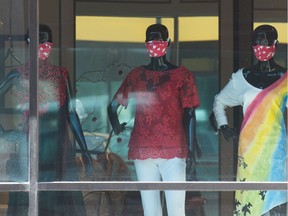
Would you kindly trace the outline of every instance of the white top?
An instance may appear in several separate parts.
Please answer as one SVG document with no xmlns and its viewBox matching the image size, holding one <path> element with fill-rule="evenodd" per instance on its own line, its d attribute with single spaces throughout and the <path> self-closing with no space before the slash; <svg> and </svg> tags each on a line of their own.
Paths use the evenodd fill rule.
<svg viewBox="0 0 288 216">
<path fill-rule="evenodd" d="M 246 110 L 249 105 L 257 95 L 258 93 L 262 91 L 262 89 L 257 88 L 252 85 L 248 83 L 243 74 L 243 69 L 239 69 L 236 73 L 233 73 L 231 77 L 229 82 L 227 84 L 220 92 L 220 93 L 215 96 L 213 107 L 213 111 L 217 122 L 218 128 L 223 125 L 228 125 L 228 122 L 225 110 L 228 107 L 232 107 L 240 105 L 243 107 L 243 114 L 245 115 Z"/>
</svg>

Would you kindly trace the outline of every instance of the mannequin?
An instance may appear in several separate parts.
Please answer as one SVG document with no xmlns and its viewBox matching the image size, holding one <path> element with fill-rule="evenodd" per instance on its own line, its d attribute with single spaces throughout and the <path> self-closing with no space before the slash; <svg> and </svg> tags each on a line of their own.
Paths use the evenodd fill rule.
<svg viewBox="0 0 288 216">
<path fill-rule="evenodd" d="M 69 126 L 82 151 L 82 157 L 85 163 L 87 175 L 90 175 L 92 170 L 91 164 L 91 158 L 87 151 L 87 147 L 79 119 L 77 114 L 71 103 L 69 78 L 66 68 L 52 65 L 47 61 L 52 49 L 52 32 L 49 26 L 40 23 L 39 30 L 39 49 L 38 53 L 39 59 L 39 181 L 74 181 L 78 180 L 76 164 L 75 163 L 75 153 L 73 147 L 73 141 L 69 139 Z M 39 193 L 39 216 L 52 216 L 57 215 L 68 216 L 86 216 L 84 205 L 81 191 L 51 191 Z M 24 120 L 23 129 L 28 135 L 29 129 L 29 112 L 28 108 L 29 100 L 29 88 L 26 87 L 29 82 L 29 64 L 19 66 L 0 81 L 0 95 L 5 94 L 12 86 L 16 85 L 16 95 L 19 99 L 19 105 L 22 109 L 24 114 Z M 28 194 L 23 192 L 10 192 L 7 215 L 11 216 L 28 215 Z M 28 43 L 31 41 L 27 38 Z"/>
<path fill-rule="evenodd" d="M 288 92 L 287 88 L 287 69 L 282 67 L 275 62 L 273 57 L 278 43 L 278 36 L 277 31 L 273 26 L 267 25 L 261 25 L 254 30 L 252 38 L 253 42 L 253 50 L 258 62 L 250 68 L 242 68 L 233 74 L 229 82 L 215 98 L 213 110 L 217 124 L 218 129 L 219 128 L 226 140 L 231 141 L 238 139 L 238 134 L 235 129 L 229 127 L 224 108 L 242 105 L 244 117 L 239 136 L 237 179 L 239 181 L 287 181 L 286 176 L 286 154 L 287 138 L 284 120 L 284 109 L 288 107 L 287 96 Z M 283 191 L 236 191 L 234 211 L 234 215 L 246 215 L 249 211 L 249 215 L 257 216 L 264 215 L 286 215 L 287 192 Z"/>
<path fill-rule="evenodd" d="M 185 161 L 189 152 L 194 152 L 196 143 L 196 127 L 195 110 L 200 104 L 193 74 L 182 66 L 179 67 L 172 64 L 166 59 L 166 52 L 170 42 L 168 34 L 168 29 L 163 24 L 153 24 L 146 29 L 146 47 L 151 59 L 150 64 L 137 67 L 128 74 L 108 106 L 108 115 L 115 134 L 117 135 L 125 130 L 126 123 L 120 123 L 117 114 L 117 110 L 120 105 L 126 107 L 128 104 L 129 98 L 134 97 L 136 102 L 136 109 L 134 126 L 129 143 L 128 159 L 134 160 L 138 181 L 185 181 L 186 176 L 185 171 L 186 164 Z M 169 216 L 185 216 L 185 191 L 165 191 L 166 203 Z M 162 211 L 159 191 L 141 191 L 141 198 L 145 216 L 162 216 Z"/>
</svg>

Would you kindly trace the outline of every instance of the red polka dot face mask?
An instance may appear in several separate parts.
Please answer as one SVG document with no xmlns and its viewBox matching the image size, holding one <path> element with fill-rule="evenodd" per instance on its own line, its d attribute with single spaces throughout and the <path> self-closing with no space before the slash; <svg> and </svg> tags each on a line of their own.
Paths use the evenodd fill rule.
<svg viewBox="0 0 288 216">
<path fill-rule="evenodd" d="M 272 58 L 275 54 L 276 47 L 275 42 L 274 44 L 270 46 L 266 46 L 260 45 L 253 46 L 253 50 L 256 57 L 259 61 L 267 61 Z"/>
<path fill-rule="evenodd" d="M 42 44 L 39 44 L 38 57 L 43 60 L 47 59 L 49 56 L 52 50 L 52 46 L 53 44 L 49 42 L 46 42 Z"/>
<path fill-rule="evenodd" d="M 145 43 L 146 47 L 147 50 L 151 58 L 152 57 L 159 57 L 163 56 L 167 53 L 168 41 L 164 41 L 152 40 L 154 41 L 149 41 Z"/>
</svg>

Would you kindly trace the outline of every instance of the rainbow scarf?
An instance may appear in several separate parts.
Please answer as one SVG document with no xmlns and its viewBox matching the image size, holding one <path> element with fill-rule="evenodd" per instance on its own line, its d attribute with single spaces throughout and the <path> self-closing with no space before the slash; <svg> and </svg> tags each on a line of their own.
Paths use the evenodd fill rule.
<svg viewBox="0 0 288 216">
<path fill-rule="evenodd" d="M 288 91 L 287 90 L 287 71 L 280 79 L 270 86 L 259 93 L 252 102 L 247 109 L 242 124 L 239 142 L 237 179 L 239 181 L 286 181 L 286 154 L 287 143 L 286 132 L 283 113 L 287 102 Z M 235 202 L 234 215 L 248 215 L 259 216 L 270 210 L 270 209 L 287 201 L 287 195 L 285 191 L 236 191 Z"/>
</svg>

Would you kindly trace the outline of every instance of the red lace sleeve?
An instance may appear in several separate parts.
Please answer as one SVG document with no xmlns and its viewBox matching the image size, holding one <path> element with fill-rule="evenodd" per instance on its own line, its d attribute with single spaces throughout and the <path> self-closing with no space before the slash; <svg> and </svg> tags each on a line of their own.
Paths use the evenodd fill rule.
<svg viewBox="0 0 288 216">
<path fill-rule="evenodd" d="M 185 79 L 184 79 L 182 87 L 180 93 L 181 98 L 182 108 L 187 108 L 185 107 L 191 108 L 195 108 L 200 106 L 200 101 L 198 95 L 198 91 L 196 85 L 195 79 L 193 74 L 189 71 L 188 70 L 185 74 Z"/>
<path fill-rule="evenodd" d="M 132 70 L 126 77 L 122 83 L 120 87 L 117 91 L 114 97 L 114 99 L 118 101 L 118 103 L 119 103 L 126 108 L 128 104 L 129 94 L 133 92 L 136 80 L 137 75 L 136 74 L 138 70 L 138 68 Z"/>
</svg>

